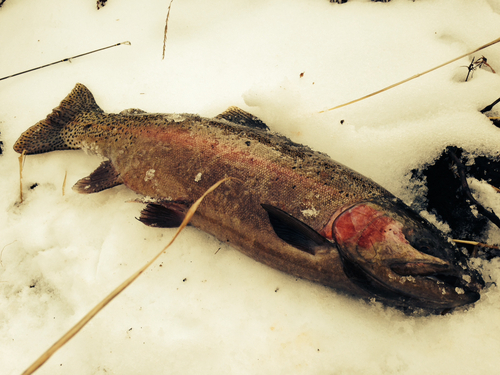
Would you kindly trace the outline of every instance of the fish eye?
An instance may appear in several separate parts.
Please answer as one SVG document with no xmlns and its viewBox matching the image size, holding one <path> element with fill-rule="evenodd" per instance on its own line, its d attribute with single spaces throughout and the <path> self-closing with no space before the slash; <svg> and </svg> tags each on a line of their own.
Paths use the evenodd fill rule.
<svg viewBox="0 0 500 375">
<path fill-rule="evenodd" d="M 409 242 L 412 247 L 421 252 L 427 254 L 431 254 L 433 250 L 436 246 L 436 243 L 430 239 L 429 238 L 412 236 L 406 236 L 406 238 Z"/>
<path fill-rule="evenodd" d="M 430 246 L 426 245 L 423 245 L 416 247 L 416 249 L 422 252 L 427 253 L 431 250 Z"/>
</svg>

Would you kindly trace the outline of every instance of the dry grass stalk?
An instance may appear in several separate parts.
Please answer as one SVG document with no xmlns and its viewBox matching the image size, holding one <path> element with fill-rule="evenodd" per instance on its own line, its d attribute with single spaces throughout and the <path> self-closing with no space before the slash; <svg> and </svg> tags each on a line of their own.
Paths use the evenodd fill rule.
<svg viewBox="0 0 500 375">
<path fill-rule="evenodd" d="M 11 245 L 15 243 L 16 242 L 18 241 L 16 240 L 15 240 L 10 243 L 4 246 L 0 252 L 0 266 L 3 267 L 2 258 L 3 252 L 5 249 L 6 248 Z"/>
<path fill-rule="evenodd" d="M 474 241 L 464 240 L 452 239 L 453 242 L 458 243 L 470 245 L 477 246 L 494 249 L 500 250 L 500 247 L 495 245 L 490 245 Z"/>
<path fill-rule="evenodd" d="M 411 77 L 397 83 L 391 85 L 385 88 L 370 94 L 352 101 L 336 106 L 326 110 L 321 111 L 318 113 L 324 113 L 330 111 L 352 104 L 363 100 L 376 95 L 405 83 L 431 72 L 470 55 L 486 48 L 500 42 L 500 38 L 498 38 L 476 49 L 437 66 L 421 73 L 415 75 Z"/>
<path fill-rule="evenodd" d="M 171 0 L 168 9 L 166 19 L 165 27 L 164 32 L 163 49 L 162 60 L 164 59 L 165 55 L 166 43 L 167 39 L 168 23 L 171 7 L 173 0 Z"/>
<path fill-rule="evenodd" d="M 160 252 L 136 272 L 121 284 L 100 302 L 75 325 L 54 344 L 33 363 L 28 369 L 23 372 L 23 375 L 27 375 L 31 374 L 44 364 L 45 362 L 72 338 L 100 311 L 141 275 L 144 271 L 152 265 L 161 255 L 176 239 L 182 230 L 186 227 L 204 198 L 223 183 L 233 178 L 229 177 L 221 180 L 213 185 L 192 205 L 186 214 L 185 218 L 172 239 Z"/>
<path fill-rule="evenodd" d="M 23 183 L 22 179 L 23 168 L 25 163 L 26 155 L 26 151 L 24 150 L 17 160 L 19 160 L 19 164 L 20 182 L 20 203 L 23 203 Z"/>
<path fill-rule="evenodd" d="M 65 174 L 62 186 L 62 196 L 65 196 L 65 189 L 67 178 L 67 171 L 66 169 Z"/>
</svg>

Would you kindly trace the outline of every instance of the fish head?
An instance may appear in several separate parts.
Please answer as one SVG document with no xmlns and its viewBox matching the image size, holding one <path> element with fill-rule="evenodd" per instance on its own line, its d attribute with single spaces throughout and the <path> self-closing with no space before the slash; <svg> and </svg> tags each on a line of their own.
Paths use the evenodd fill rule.
<svg viewBox="0 0 500 375">
<path fill-rule="evenodd" d="M 472 303 L 480 298 L 479 290 L 485 285 L 480 275 L 469 267 L 467 258 L 433 226 L 397 199 L 382 200 L 361 202 L 342 210 L 331 223 L 330 233 L 337 246 L 346 275 L 356 284 L 372 294 L 378 299 L 397 306 L 431 310 L 445 310 Z"/>
</svg>

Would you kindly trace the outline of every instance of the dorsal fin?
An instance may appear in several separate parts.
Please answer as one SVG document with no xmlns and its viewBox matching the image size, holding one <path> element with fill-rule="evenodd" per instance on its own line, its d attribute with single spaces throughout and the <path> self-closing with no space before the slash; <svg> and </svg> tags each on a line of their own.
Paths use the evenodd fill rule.
<svg viewBox="0 0 500 375">
<path fill-rule="evenodd" d="M 147 112 L 141 109 L 135 108 L 130 108 L 128 109 L 123 110 L 118 114 L 125 115 L 133 115 L 146 114 Z"/>
<path fill-rule="evenodd" d="M 331 251 L 334 245 L 306 224 L 278 208 L 267 204 L 260 204 L 267 212 L 273 229 L 279 238 L 298 249 L 314 255 L 321 253 L 327 253 Z"/>
<path fill-rule="evenodd" d="M 269 130 L 268 126 L 258 118 L 247 112 L 235 106 L 231 106 L 225 111 L 215 117 L 217 119 L 224 119 L 233 123 L 254 128 L 265 130 Z"/>
</svg>

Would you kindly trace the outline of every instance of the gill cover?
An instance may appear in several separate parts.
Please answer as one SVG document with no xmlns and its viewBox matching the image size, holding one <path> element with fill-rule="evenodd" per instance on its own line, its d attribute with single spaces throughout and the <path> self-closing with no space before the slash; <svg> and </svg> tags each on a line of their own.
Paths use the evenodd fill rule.
<svg viewBox="0 0 500 375">
<path fill-rule="evenodd" d="M 474 302 L 479 299 L 479 291 L 485 283 L 475 271 L 468 269 L 466 258 L 431 225 L 398 200 L 388 199 L 358 203 L 344 210 L 322 232 L 330 233 L 336 244 L 343 263 L 345 273 L 352 281 L 379 299 L 399 306 L 431 309 L 448 309 Z"/>
</svg>

